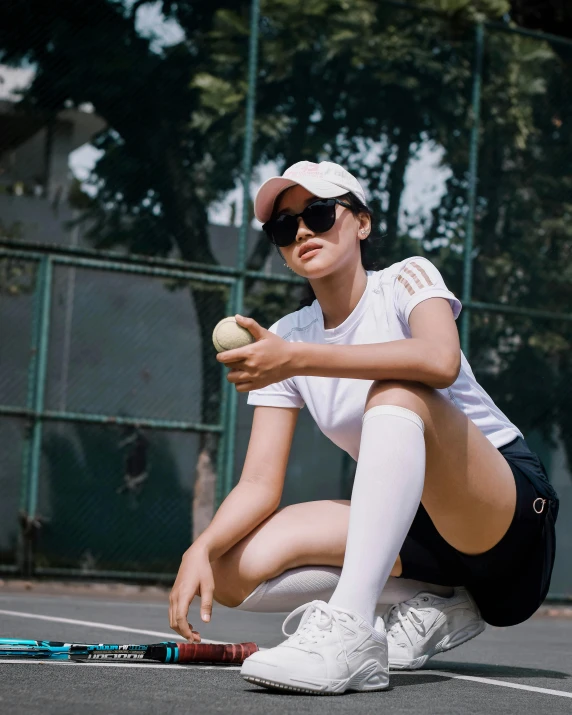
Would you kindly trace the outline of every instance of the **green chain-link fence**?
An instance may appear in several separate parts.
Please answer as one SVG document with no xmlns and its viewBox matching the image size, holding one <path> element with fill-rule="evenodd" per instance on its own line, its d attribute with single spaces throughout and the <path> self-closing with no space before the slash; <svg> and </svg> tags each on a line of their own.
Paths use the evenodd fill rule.
<svg viewBox="0 0 572 715">
<path fill-rule="evenodd" d="M 0 301 L 0 484 L 3 500 L 0 528 L 0 569 L 7 572 L 171 579 L 192 536 L 197 463 L 210 455 L 214 460 L 217 504 L 240 475 L 249 418 L 215 359 L 209 335 L 218 319 L 242 311 L 266 326 L 297 307 L 301 280 L 286 273 L 262 235 L 250 228 L 253 169 L 273 162 L 278 171 L 298 159 L 332 159 L 355 171 L 368 189 L 377 234 L 371 248 L 381 268 L 408 255 L 424 254 L 436 264 L 465 306 L 459 324 L 463 349 L 481 383 L 541 455 L 560 494 L 559 549 L 551 596 L 572 594 L 572 534 L 567 516 L 572 514 L 572 389 L 571 170 L 572 41 L 515 28 L 504 22 L 416 8 L 397 2 L 313 2 L 285 4 L 272 0 L 215 6 L 194 16 L 193 3 L 180 3 L 172 12 L 187 40 L 158 50 L 133 34 L 134 20 L 104 1 L 61 18 L 55 35 L 50 11 L 42 10 L 43 30 L 30 33 L 28 55 L 0 33 L 0 47 L 11 60 L 27 56 L 40 71 L 25 100 L 0 114 L 5 129 L 0 158 Z M 55 180 L 74 133 L 90 129 L 100 153 L 90 192 Z M 303 496 L 312 453 L 323 453 L 324 472 L 331 469 L 332 446 L 318 440 L 313 449 L 292 451 L 286 502 Z M 239 180 L 243 189 L 224 227 L 208 226 L 208 217 L 226 209 L 218 203 Z M 340 477 L 327 496 L 347 496 L 356 464 L 336 452 Z M 83 47 L 89 39 L 92 56 L 87 62 Z M 25 169 L 35 161 L 44 173 Z"/>
</svg>

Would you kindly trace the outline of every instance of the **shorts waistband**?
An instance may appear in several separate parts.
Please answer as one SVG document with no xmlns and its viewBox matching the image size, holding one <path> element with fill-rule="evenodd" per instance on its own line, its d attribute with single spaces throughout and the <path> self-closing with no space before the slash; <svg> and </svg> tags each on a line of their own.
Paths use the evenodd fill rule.
<svg viewBox="0 0 572 715">
<path fill-rule="evenodd" d="M 532 451 L 526 441 L 522 437 L 518 436 L 515 439 L 505 445 L 498 447 L 498 450 L 502 452 L 512 452 L 516 451 L 520 452 L 524 451 L 528 452 L 532 452 Z"/>
</svg>

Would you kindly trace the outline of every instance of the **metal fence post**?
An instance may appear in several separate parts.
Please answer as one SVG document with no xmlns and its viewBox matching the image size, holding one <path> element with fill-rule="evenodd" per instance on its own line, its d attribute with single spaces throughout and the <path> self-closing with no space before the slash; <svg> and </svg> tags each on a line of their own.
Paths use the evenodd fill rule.
<svg viewBox="0 0 572 715">
<path fill-rule="evenodd" d="M 246 121 L 243 152 L 242 183 L 243 192 L 242 213 L 242 218 L 239 236 L 238 265 L 239 274 L 237 285 L 235 309 L 238 314 L 243 310 L 244 296 L 244 289 L 248 232 L 250 220 L 250 184 L 252 169 L 253 141 L 257 74 L 259 23 L 259 0 L 252 0 L 251 7 L 251 17 L 249 51 L 247 104 L 246 109 Z"/>
<path fill-rule="evenodd" d="M 24 473 L 21 508 L 21 520 L 22 536 L 20 561 L 21 569 L 25 576 L 31 576 L 34 570 L 33 557 L 33 549 L 36 532 L 40 525 L 37 516 L 37 510 L 42 434 L 42 414 L 44 407 L 44 399 L 46 378 L 49 336 L 52 276 L 52 262 L 50 256 L 43 256 L 39 264 L 32 330 L 32 357 L 30 368 L 28 387 L 28 406 L 33 412 L 30 430 L 24 449 Z"/>
<path fill-rule="evenodd" d="M 258 0 L 252 0 L 251 7 L 248 74 L 248 83 L 245 132 L 243 153 L 242 184 L 243 189 L 242 218 L 239 234 L 239 241 L 237 266 L 239 273 L 236 283 L 233 289 L 233 314 L 242 314 L 244 303 L 244 293 L 248 231 L 250 220 L 250 183 L 252 167 L 257 65 L 260 5 Z M 232 385 L 228 395 L 228 418 L 225 425 L 227 433 L 224 441 L 226 450 L 225 462 L 223 499 L 233 487 L 235 439 L 238 406 L 236 390 Z"/>
<path fill-rule="evenodd" d="M 28 368 L 26 410 L 33 411 L 36 380 L 36 366 L 38 358 L 38 331 L 40 307 L 42 292 L 43 273 L 39 260 L 35 264 L 35 282 L 30 331 L 30 352 Z M 32 421 L 26 425 L 22 454 L 22 470 L 19 509 L 20 520 L 23 525 L 28 504 L 29 480 L 30 447 L 32 428 Z M 20 540 L 18 550 L 18 563 L 20 572 L 24 570 L 24 528 L 20 532 Z"/>
<path fill-rule="evenodd" d="M 462 301 L 464 307 L 461 325 L 461 347 L 468 360 L 470 347 L 470 326 L 471 310 L 467 306 L 471 299 L 472 285 L 472 258 L 475 212 L 478 178 L 478 154 L 480 122 L 481 88 L 484 37 L 484 28 L 482 23 L 478 23 L 475 28 L 475 48 L 472 95 L 472 122 L 470 140 L 469 169 L 469 184 L 467 196 L 468 210 L 465 235 Z"/>
<path fill-rule="evenodd" d="M 231 408 L 235 409 L 231 403 L 236 401 L 236 392 L 234 386 L 226 380 L 228 369 L 221 365 L 221 404 L 220 421 L 222 429 L 220 434 L 217 455 L 217 479 L 215 489 L 215 510 L 218 508 L 232 487 L 232 481 L 234 454 L 234 444 L 229 444 L 231 431 L 229 427 Z M 227 302 L 226 311 L 229 315 L 235 300 L 236 283 L 231 286 Z M 232 454 L 230 460 L 228 454 Z"/>
</svg>

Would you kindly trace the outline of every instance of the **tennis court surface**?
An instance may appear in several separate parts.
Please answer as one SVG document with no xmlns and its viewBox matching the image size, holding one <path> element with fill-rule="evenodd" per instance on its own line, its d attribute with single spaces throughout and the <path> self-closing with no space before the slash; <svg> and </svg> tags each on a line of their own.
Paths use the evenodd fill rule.
<svg viewBox="0 0 572 715">
<path fill-rule="evenodd" d="M 451 652 L 433 659 L 430 668 L 410 673 L 391 673 L 389 691 L 326 697 L 274 693 L 248 684 L 239 676 L 239 667 L 142 663 L 79 663 L 55 661 L 0 661 L 0 712 L 13 714 L 124 713 L 190 713 L 311 713 L 399 713 L 450 714 L 535 712 L 555 715 L 572 713 L 572 608 L 553 608 L 550 616 L 547 609 L 522 625 L 506 629 L 489 627 L 481 636 Z M 175 639 L 167 623 L 167 592 L 156 589 L 107 585 L 86 587 L 34 583 L 31 588 L 10 581 L 0 586 L 0 636 L 82 642 L 147 643 Z M 260 647 L 270 647 L 282 640 L 280 627 L 285 614 L 250 614 L 216 606 L 211 624 L 199 626 L 198 606 L 192 605 L 190 620 L 206 639 L 227 642 L 256 641 Z"/>
</svg>

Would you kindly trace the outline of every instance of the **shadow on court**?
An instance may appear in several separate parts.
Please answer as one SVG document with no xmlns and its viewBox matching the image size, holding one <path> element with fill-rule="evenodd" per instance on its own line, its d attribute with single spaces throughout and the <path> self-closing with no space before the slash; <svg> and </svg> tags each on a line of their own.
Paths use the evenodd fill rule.
<svg viewBox="0 0 572 715">
<path fill-rule="evenodd" d="M 453 661 L 440 661 L 434 665 L 428 664 L 432 670 L 442 670 L 470 676 L 489 678 L 493 677 L 527 679 L 542 678 L 567 680 L 572 678 L 571 674 L 566 672 L 536 668 L 531 668 L 512 666 L 494 665 L 479 663 L 460 663 Z"/>
</svg>

